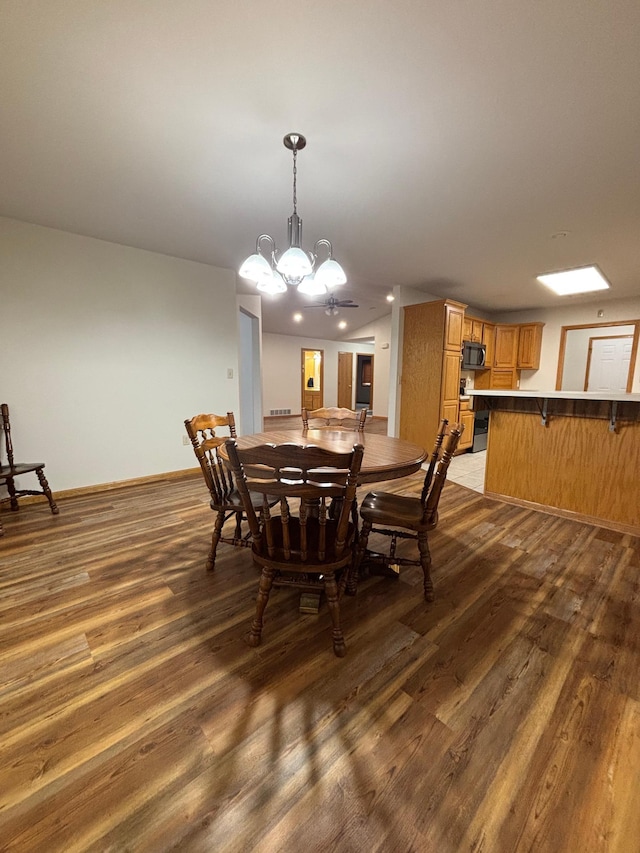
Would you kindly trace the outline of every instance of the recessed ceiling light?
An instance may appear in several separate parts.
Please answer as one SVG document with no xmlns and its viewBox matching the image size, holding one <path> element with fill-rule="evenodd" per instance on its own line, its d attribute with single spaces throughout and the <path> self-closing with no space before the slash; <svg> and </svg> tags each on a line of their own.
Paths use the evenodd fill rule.
<svg viewBox="0 0 640 853">
<path fill-rule="evenodd" d="M 293 320 L 296 322 L 301 322 L 303 318 L 302 314 L 301 313 L 297 313 L 293 315 Z"/>
<path fill-rule="evenodd" d="M 395 298 L 393 294 L 390 293 L 386 295 L 386 300 L 389 302 L 393 302 Z"/>
<path fill-rule="evenodd" d="M 347 328 L 347 322 L 343 320 L 341 321 L 340 321 L 338 325 L 340 329 L 344 329 Z"/>
<path fill-rule="evenodd" d="M 552 290 L 558 295 L 572 295 L 608 289 L 610 285 L 596 266 L 587 266 L 579 268 L 571 269 L 537 276 L 537 280 Z"/>
</svg>

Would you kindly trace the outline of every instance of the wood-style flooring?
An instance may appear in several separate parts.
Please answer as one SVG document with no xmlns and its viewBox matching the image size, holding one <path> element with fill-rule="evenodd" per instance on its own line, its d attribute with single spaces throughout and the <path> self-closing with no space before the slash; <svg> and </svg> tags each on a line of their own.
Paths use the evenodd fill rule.
<svg viewBox="0 0 640 853">
<path fill-rule="evenodd" d="M 16 514 L 3 507 L 5 535 L 0 541 L 0 850 L 5 851 L 250 851 L 300 853 L 319 851 L 476 851 L 631 852 L 640 850 L 640 606 L 639 601 L 640 539 L 493 501 L 453 483 L 445 485 L 438 528 L 431 536 L 436 602 L 424 603 L 420 568 L 404 569 L 399 579 L 368 578 L 341 604 L 348 655 L 340 660 L 332 652 L 328 612 L 299 616 L 296 590 L 274 589 L 266 614 L 263 645 L 256 650 L 245 645 L 258 581 L 249 550 L 220 545 L 215 573 L 204 571 L 213 518 L 202 479 L 189 476 L 58 501 L 61 515 L 52 517 L 46 502 L 26 505 Z M 420 475 L 383 487 L 418 492 Z"/>
</svg>

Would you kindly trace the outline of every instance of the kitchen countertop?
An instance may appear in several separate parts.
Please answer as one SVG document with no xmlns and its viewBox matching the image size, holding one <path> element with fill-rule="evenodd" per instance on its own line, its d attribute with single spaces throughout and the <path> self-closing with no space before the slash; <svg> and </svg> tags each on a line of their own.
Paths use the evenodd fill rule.
<svg viewBox="0 0 640 853">
<path fill-rule="evenodd" d="M 633 402 L 640 403 L 640 394 L 633 394 L 617 392 L 552 391 L 536 390 L 475 390 L 468 389 L 467 394 L 472 397 L 523 398 L 583 400 L 622 402 Z"/>
</svg>

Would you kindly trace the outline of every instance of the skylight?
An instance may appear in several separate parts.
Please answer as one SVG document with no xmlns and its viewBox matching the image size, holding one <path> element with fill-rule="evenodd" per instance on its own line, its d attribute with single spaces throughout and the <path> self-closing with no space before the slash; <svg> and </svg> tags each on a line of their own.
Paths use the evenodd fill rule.
<svg viewBox="0 0 640 853">
<path fill-rule="evenodd" d="M 610 285 L 596 266 L 587 266 L 579 268 L 571 269 L 537 276 L 537 280 L 552 290 L 558 295 L 573 295 L 608 289 Z"/>
</svg>

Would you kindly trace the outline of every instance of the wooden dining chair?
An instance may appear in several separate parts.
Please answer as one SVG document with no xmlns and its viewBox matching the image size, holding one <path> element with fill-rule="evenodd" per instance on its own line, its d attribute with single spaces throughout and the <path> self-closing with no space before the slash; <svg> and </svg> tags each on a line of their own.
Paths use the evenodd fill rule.
<svg viewBox="0 0 640 853">
<path fill-rule="evenodd" d="M 222 542 L 241 547 L 249 547 L 251 534 L 249 530 L 243 535 L 242 530 L 242 523 L 246 518 L 241 497 L 234 483 L 232 473 L 219 455 L 219 449 L 228 439 L 237 437 L 234 413 L 229 411 L 225 416 L 213 414 L 200 414 L 183 422 L 201 468 L 204 479 L 210 493 L 210 507 L 216 514 L 212 536 L 211 546 L 206 565 L 207 571 L 214 571 L 218 542 Z M 224 524 L 233 516 L 235 520 L 233 535 L 223 535 Z M 262 495 L 257 495 L 255 499 L 257 508 L 262 505 Z M 216 432 L 222 429 L 225 431 L 221 436 Z"/>
<path fill-rule="evenodd" d="M 340 621 L 339 598 L 347 583 L 349 573 L 353 567 L 356 529 L 350 517 L 364 450 L 362 445 L 356 443 L 350 452 L 335 452 L 310 445 L 268 444 L 242 450 L 230 439 L 227 443 L 227 452 L 249 523 L 253 539 L 252 552 L 254 561 L 262 570 L 249 644 L 255 647 L 261 643 L 264 613 L 273 584 L 294 586 L 306 590 L 324 589 L 332 622 L 333 649 L 336 656 L 343 657 L 346 649 Z M 260 492 L 264 496 L 259 514 L 250 494 Z M 271 494 L 279 497 L 279 507 L 270 509 L 268 498 Z M 341 507 L 335 518 L 329 511 L 329 501 Z"/>
<path fill-rule="evenodd" d="M 356 411 L 341 407 L 325 407 L 310 411 L 303 407 L 301 413 L 303 429 L 315 428 L 352 429 L 358 431 L 364 431 L 367 415 L 367 408 Z"/>
<path fill-rule="evenodd" d="M 16 462 L 14 456 L 9 410 L 8 404 L 2 403 L 0 408 L 2 423 L 2 442 L 0 442 L 0 484 L 6 484 L 8 496 L 0 501 L 9 501 L 12 511 L 18 511 L 19 507 L 18 499 L 23 496 L 43 495 L 47 498 L 52 514 L 58 514 L 59 510 L 56 504 L 44 473 L 45 462 Z M 16 488 L 15 478 L 29 473 L 36 473 L 41 489 L 37 490 Z M 6 460 L 3 461 L 2 443 L 6 454 Z M 0 521 L 0 537 L 4 532 Z"/>
<path fill-rule="evenodd" d="M 380 562 L 384 565 L 394 567 L 398 571 L 400 565 L 421 565 L 423 573 L 424 596 L 427 601 L 433 601 L 434 595 L 431 573 L 431 559 L 428 541 L 428 532 L 434 529 L 438 522 L 438 505 L 450 462 L 455 452 L 464 428 L 462 424 L 455 424 L 447 434 L 448 421 L 443 418 L 436 438 L 435 445 L 425 476 L 420 497 L 401 495 L 381 491 L 369 492 L 361 502 L 360 511 L 362 522 L 357 551 L 356 566 L 351 574 L 349 592 L 355 592 L 358 571 L 364 559 Z M 389 553 L 367 552 L 369 536 L 374 526 L 377 533 L 391 538 Z M 396 552 L 398 539 L 417 539 L 419 559 L 399 557 Z"/>
</svg>

